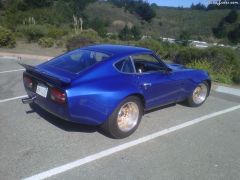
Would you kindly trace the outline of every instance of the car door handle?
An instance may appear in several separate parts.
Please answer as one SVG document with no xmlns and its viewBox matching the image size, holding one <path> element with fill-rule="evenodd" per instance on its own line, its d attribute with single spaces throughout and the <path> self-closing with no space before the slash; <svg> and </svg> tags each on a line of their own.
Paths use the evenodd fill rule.
<svg viewBox="0 0 240 180">
<path fill-rule="evenodd" d="M 149 83 L 145 83 L 142 85 L 146 87 L 147 86 L 151 86 L 153 84 Z"/>
<path fill-rule="evenodd" d="M 151 83 L 144 83 L 142 86 L 146 89 L 152 85 Z"/>
</svg>

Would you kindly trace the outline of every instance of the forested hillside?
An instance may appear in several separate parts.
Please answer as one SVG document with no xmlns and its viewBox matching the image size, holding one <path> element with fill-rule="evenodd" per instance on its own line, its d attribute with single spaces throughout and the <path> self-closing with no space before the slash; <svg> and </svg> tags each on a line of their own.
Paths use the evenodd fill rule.
<svg viewBox="0 0 240 180">
<path fill-rule="evenodd" d="M 29 23 L 29 18 L 33 18 L 35 24 L 44 25 L 48 24 L 65 28 L 73 26 L 74 23 L 73 16 L 80 17 L 83 19 L 83 29 L 91 28 L 97 31 L 103 36 L 107 33 L 118 33 L 127 24 L 129 27 L 136 26 L 141 30 L 142 35 L 150 35 L 156 37 L 161 37 L 159 36 L 178 38 L 182 32 L 187 32 L 192 39 L 199 39 L 211 41 L 214 41 L 213 36 L 212 29 L 217 26 L 221 19 L 229 13 L 230 9 L 214 10 L 205 10 L 193 8 L 192 9 L 159 7 L 154 4 L 150 6 L 154 12 L 146 10 L 145 14 L 151 14 L 147 17 L 140 16 L 142 13 L 136 13 L 140 10 L 133 10 L 137 7 L 131 6 L 124 7 L 113 2 L 118 2 L 118 0 L 110 0 L 110 2 L 102 1 L 101 2 L 94 0 L 69 0 L 71 1 L 57 0 L 54 1 L 50 0 L 0 0 L 1 15 L 0 20 L 1 25 L 9 28 L 14 31 L 17 31 L 19 25 Z M 240 17 L 237 21 L 240 22 Z"/>
<path fill-rule="evenodd" d="M 90 20 L 97 17 L 101 17 L 110 23 L 109 24 L 108 28 L 110 32 L 117 32 L 122 27 L 124 23 L 132 24 L 136 25 L 140 27 L 144 35 L 152 35 L 158 37 L 162 36 L 169 37 L 178 38 L 183 31 L 187 31 L 193 39 L 197 39 L 212 40 L 213 36 L 212 32 L 212 28 L 216 26 L 222 18 L 228 14 L 231 10 L 215 10 L 207 11 L 201 10 L 183 9 L 160 7 L 155 7 L 156 15 L 151 22 L 147 22 L 142 20 L 138 17 L 128 12 L 124 11 L 124 9 L 114 6 L 108 3 L 93 3 L 88 6 L 85 11 Z"/>
</svg>

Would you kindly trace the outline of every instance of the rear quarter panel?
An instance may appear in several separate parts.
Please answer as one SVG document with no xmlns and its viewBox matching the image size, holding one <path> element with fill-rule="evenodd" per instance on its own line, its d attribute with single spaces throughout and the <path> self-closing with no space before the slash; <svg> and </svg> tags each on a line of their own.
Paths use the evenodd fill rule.
<svg viewBox="0 0 240 180">
<path fill-rule="evenodd" d="M 72 119 L 80 123 L 92 125 L 96 125 L 101 124 L 111 115 L 114 110 L 124 98 L 130 95 L 138 92 L 138 88 L 136 82 L 136 76 L 132 74 L 123 74 L 114 69 L 112 63 L 109 63 L 90 72 L 86 75 L 78 79 L 67 91 L 69 111 Z"/>
</svg>

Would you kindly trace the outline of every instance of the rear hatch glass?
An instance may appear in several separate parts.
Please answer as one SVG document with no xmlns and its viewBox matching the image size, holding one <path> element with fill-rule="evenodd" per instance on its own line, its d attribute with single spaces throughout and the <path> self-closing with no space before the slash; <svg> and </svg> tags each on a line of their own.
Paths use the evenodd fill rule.
<svg viewBox="0 0 240 180">
<path fill-rule="evenodd" d="M 89 50 L 82 50 L 78 49 L 55 58 L 50 61 L 46 62 L 44 65 L 50 66 L 65 71 L 76 74 L 81 72 L 90 67 L 101 61 L 108 59 L 110 56 L 110 55 L 100 52 L 93 51 Z"/>
</svg>

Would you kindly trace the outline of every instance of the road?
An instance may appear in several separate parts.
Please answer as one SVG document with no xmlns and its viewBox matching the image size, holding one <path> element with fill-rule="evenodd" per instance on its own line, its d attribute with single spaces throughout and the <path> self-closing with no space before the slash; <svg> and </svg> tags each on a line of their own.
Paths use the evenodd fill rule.
<svg viewBox="0 0 240 180">
<path fill-rule="evenodd" d="M 0 58 L 0 177 L 5 180 L 10 179 L 39 178 L 60 179 L 180 179 L 240 179 L 240 145 L 239 141 L 240 135 L 240 96 L 213 91 L 204 105 L 198 108 L 190 108 L 180 104 L 168 106 L 145 114 L 137 131 L 131 137 L 121 140 L 109 139 L 95 127 L 89 127 L 66 122 L 36 107 L 32 109 L 29 105 L 22 105 L 20 99 L 25 93 L 22 83 L 22 67 L 18 65 L 14 59 Z M 35 65 L 43 61 L 37 60 L 30 60 L 22 59 L 23 62 Z"/>
</svg>

